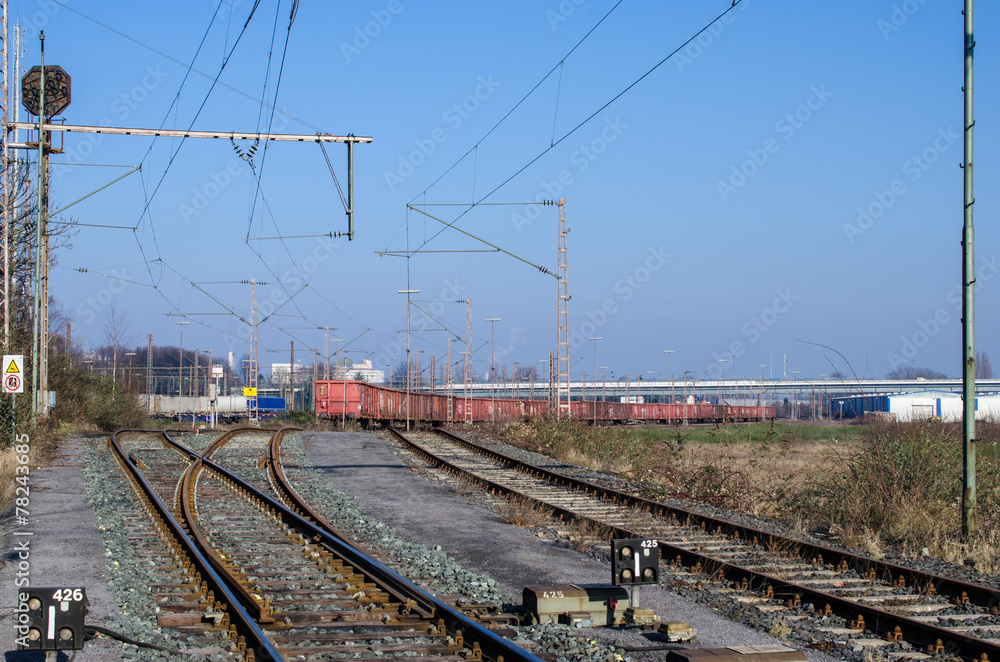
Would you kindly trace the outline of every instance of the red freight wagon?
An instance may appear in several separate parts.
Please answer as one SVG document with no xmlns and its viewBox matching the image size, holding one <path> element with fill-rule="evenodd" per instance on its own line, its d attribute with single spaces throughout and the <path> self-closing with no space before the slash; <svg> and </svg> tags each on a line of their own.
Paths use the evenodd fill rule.
<svg viewBox="0 0 1000 662">
<path fill-rule="evenodd" d="M 500 421 L 543 416 L 549 412 L 548 400 L 471 398 L 467 401 L 459 392 L 452 395 L 401 391 L 359 381 L 317 380 L 315 384 L 315 412 L 320 418 L 339 418 L 345 415 L 349 419 L 363 421 L 399 422 L 407 420 L 432 423 L 471 420 L 475 422 L 495 420 Z M 776 408 L 772 406 L 744 406 L 701 404 L 636 403 L 571 401 L 570 414 L 573 419 L 600 422 L 632 422 L 685 423 L 764 420 L 774 417 Z M 465 411 L 467 402 L 470 415 Z"/>
</svg>

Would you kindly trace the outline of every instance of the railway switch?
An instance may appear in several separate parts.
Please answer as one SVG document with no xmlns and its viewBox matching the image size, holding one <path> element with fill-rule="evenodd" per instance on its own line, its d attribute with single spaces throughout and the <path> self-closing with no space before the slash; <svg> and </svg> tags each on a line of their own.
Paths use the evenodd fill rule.
<svg viewBox="0 0 1000 662">
<path fill-rule="evenodd" d="M 660 551 L 657 539 L 637 539 L 612 539 L 612 583 L 617 586 L 631 586 L 659 583 L 659 571 Z"/>
<path fill-rule="evenodd" d="M 88 603 L 84 588 L 32 588 L 18 593 L 18 608 L 17 648 L 21 650 L 81 650 L 84 644 L 84 626 Z"/>
</svg>

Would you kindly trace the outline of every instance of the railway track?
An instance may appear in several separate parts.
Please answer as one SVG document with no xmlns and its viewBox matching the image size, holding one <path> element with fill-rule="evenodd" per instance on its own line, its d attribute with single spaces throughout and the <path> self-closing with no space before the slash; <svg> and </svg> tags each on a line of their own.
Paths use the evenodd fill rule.
<svg viewBox="0 0 1000 662">
<path fill-rule="evenodd" d="M 1000 660 L 1000 606 L 996 589 L 935 575 L 717 519 L 581 481 L 518 460 L 443 431 L 402 433 L 390 430 L 401 443 L 429 463 L 506 498 L 516 498 L 546 510 L 564 521 L 585 523 L 593 530 L 603 530 L 607 536 L 657 538 L 661 549 L 663 582 L 709 590 L 729 599 L 813 629 L 818 640 L 846 641 L 854 647 L 881 648 L 903 657 L 943 654 L 970 660 Z"/>
<path fill-rule="evenodd" d="M 438 662 L 478 658 L 507 662 L 537 662 L 539 658 L 497 635 L 481 622 L 479 611 L 469 614 L 424 591 L 341 534 L 300 499 L 284 475 L 280 445 L 283 434 L 240 429 L 226 434 L 206 448 L 191 448 L 162 433 L 127 431 L 115 433 L 110 443 L 119 462 L 130 477 L 149 519 L 134 517 L 136 529 L 142 529 L 140 559 L 154 566 L 161 581 L 150 583 L 161 625 L 195 636 L 194 642 L 207 648 L 220 642 L 250 662 L 260 659 L 313 659 L 319 656 L 371 660 L 400 655 Z"/>
</svg>

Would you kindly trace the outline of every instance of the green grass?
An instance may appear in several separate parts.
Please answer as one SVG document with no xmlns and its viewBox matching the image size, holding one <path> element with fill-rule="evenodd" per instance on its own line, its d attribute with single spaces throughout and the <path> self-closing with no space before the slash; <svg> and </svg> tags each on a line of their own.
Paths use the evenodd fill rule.
<svg viewBox="0 0 1000 662">
<path fill-rule="evenodd" d="M 741 442 L 760 443 L 776 437 L 786 442 L 843 441 L 857 438 L 857 428 L 848 426 L 794 425 L 785 423 L 765 423 L 732 424 L 721 426 L 643 426 L 631 429 L 636 438 L 651 442 L 677 443 L 679 437 L 686 443 L 702 444 L 707 443 L 728 443 Z"/>
</svg>

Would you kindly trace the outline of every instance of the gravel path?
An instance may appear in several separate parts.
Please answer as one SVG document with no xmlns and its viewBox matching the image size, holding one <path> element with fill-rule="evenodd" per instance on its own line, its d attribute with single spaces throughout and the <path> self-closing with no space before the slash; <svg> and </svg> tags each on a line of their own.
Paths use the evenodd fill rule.
<svg viewBox="0 0 1000 662">
<path fill-rule="evenodd" d="M 29 513 L 27 525 L 19 526 L 14 520 L 5 521 L 3 526 L 5 547 L 0 574 L 0 635 L 7 662 L 20 660 L 38 662 L 44 658 L 41 652 L 16 652 L 15 614 L 19 559 L 21 540 L 29 540 L 28 578 L 32 586 L 85 587 L 89 604 L 87 624 L 102 625 L 118 611 L 117 603 L 108 588 L 105 571 L 106 558 L 103 540 L 98 530 L 95 513 L 86 500 L 86 490 L 82 470 L 85 438 L 75 436 L 62 439 L 54 457 L 42 468 L 31 467 L 29 478 Z M 74 662 L 103 662 L 121 659 L 121 645 L 106 640 L 86 642 L 84 649 L 78 653 Z M 14 531 L 32 535 L 26 536 L 14 535 Z M 60 660 L 69 659 L 61 654 Z"/>
<path fill-rule="evenodd" d="M 419 543 L 440 545 L 443 550 L 468 569 L 486 574 L 496 579 L 498 588 L 511 604 L 520 604 L 523 586 L 539 584 L 607 583 L 610 572 L 606 564 L 570 550 L 553 545 L 525 529 L 503 522 L 489 509 L 473 503 L 446 486 L 427 478 L 428 472 L 410 469 L 376 436 L 365 433 L 316 432 L 302 433 L 308 456 L 334 488 L 354 496 L 358 506 L 363 513 L 392 527 L 405 539 Z M 644 589 L 641 598 L 641 605 L 655 610 L 662 620 L 683 621 L 697 628 L 700 647 L 744 645 L 780 644 L 779 640 L 723 618 L 706 606 L 687 603 L 663 590 Z M 586 634 L 609 642 L 620 638 L 629 646 L 652 645 L 638 630 L 590 630 Z M 655 653 L 629 654 L 635 660 L 663 660 L 663 651 Z M 828 660 L 833 659 L 813 651 L 808 651 L 809 660 Z"/>
</svg>

